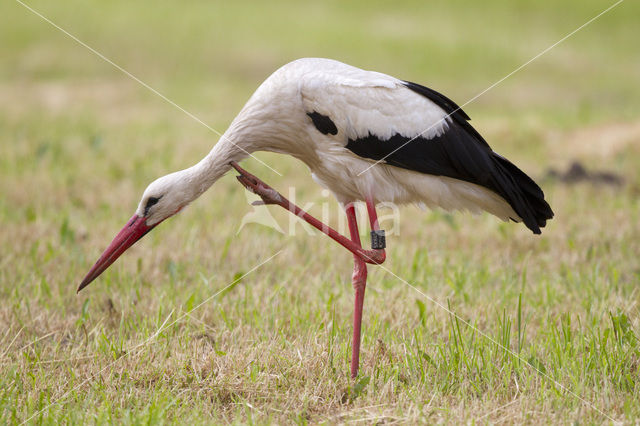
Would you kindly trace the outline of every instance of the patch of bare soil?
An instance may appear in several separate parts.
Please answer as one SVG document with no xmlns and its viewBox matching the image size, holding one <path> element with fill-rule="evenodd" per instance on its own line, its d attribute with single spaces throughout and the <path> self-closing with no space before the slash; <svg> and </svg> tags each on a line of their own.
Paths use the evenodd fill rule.
<svg viewBox="0 0 640 426">
<path fill-rule="evenodd" d="M 550 178 L 564 183 L 571 184 L 585 182 L 598 185 L 605 185 L 620 186 L 624 184 L 624 178 L 620 175 L 611 171 L 597 170 L 588 170 L 583 164 L 578 161 L 573 161 L 565 171 L 560 171 L 553 168 L 548 169 L 545 175 L 545 178 Z"/>
</svg>

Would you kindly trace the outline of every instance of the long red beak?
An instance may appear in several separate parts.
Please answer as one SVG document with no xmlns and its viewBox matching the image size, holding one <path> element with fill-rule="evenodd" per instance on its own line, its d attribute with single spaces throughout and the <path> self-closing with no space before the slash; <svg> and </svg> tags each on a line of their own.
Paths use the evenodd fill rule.
<svg viewBox="0 0 640 426">
<path fill-rule="evenodd" d="M 115 237 L 111 243 L 103 253 L 82 281 L 77 290 L 78 292 L 88 285 L 110 266 L 114 261 L 136 242 L 157 225 L 147 226 L 146 219 L 135 214 L 124 227 Z"/>
</svg>

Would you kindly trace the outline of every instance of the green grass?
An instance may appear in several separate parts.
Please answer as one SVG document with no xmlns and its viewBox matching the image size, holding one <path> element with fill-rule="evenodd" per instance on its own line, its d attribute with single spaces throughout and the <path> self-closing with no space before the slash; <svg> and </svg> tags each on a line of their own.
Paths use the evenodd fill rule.
<svg viewBox="0 0 640 426">
<path fill-rule="evenodd" d="M 399 236 L 389 238 L 387 269 L 371 268 L 365 304 L 361 376 L 355 381 L 348 379 L 352 306 L 351 257 L 326 238 L 305 235 L 286 236 L 255 224 L 238 231 L 242 216 L 252 210 L 234 176 L 228 175 L 188 209 L 147 236 L 86 290 L 76 296 L 77 284 L 118 229 L 130 217 L 148 181 L 198 161 L 216 141 L 217 136 L 11 0 L 0 4 L 0 373 L 0 422 L 5 423 L 237 423 L 449 422 L 456 423 L 606 423 L 611 418 L 632 424 L 640 421 L 639 343 L 640 171 L 640 56 L 636 47 L 638 3 L 627 1 L 465 108 L 492 146 L 540 180 L 556 214 L 541 237 L 534 237 L 521 225 L 502 223 L 493 217 L 402 209 Z M 475 5 L 460 1 L 407 3 L 271 2 L 268 6 L 242 2 L 69 2 L 57 4 L 37 0 L 30 5 L 221 132 L 260 82 L 279 66 L 301 56 L 324 56 L 429 85 L 463 103 L 610 5 L 602 1 L 490 1 Z M 321 216 L 320 202 L 328 200 L 296 160 L 261 152 L 258 157 L 284 173 L 281 178 L 251 159 L 244 166 L 284 192 L 294 184 L 299 203 L 315 202 L 310 212 Z M 547 167 L 565 167 L 573 160 L 623 175 L 625 186 L 569 185 L 544 177 Z M 289 221 L 284 212 L 271 210 L 282 227 Z"/>
</svg>

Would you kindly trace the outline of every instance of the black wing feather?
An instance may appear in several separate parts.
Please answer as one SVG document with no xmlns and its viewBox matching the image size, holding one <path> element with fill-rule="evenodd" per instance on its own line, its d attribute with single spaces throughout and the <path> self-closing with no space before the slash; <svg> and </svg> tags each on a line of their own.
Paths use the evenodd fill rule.
<svg viewBox="0 0 640 426">
<path fill-rule="evenodd" d="M 481 143 L 490 149 L 489 145 L 484 139 L 469 122 L 470 118 L 462 108 L 460 107 L 453 101 L 444 95 L 430 88 L 412 82 L 404 81 L 404 85 L 411 90 L 429 99 L 441 108 L 457 123 L 477 139 L 477 141 Z"/>
<path fill-rule="evenodd" d="M 505 199 L 522 219 L 525 225 L 535 233 L 540 234 L 540 228 L 545 226 L 547 220 L 553 218 L 553 213 L 548 203 L 544 199 L 544 193 L 535 182 L 517 167 L 503 157 L 493 152 L 488 144 L 476 130 L 468 123 L 469 117 L 453 101 L 433 90 L 413 83 L 405 83 L 408 88 L 430 99 L 443 109 L 452 119 L 447 130 L 442 134 L 429 139 L 421 137 L 412 138 L 397 134 L 384 141 L 372 134 L 358 139 L 350 139 L 345 147 L 361 157 L 378 161 L 384 159 L 383 163 L 423 173 L 453 178 L 480 185 L 493 191 Z"/>
</svg>

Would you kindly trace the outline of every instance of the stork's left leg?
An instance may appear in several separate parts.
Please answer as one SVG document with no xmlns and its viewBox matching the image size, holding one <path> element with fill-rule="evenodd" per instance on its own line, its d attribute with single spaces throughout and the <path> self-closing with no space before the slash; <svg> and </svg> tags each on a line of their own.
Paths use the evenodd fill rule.
<svg viewBox="0 0 640 426">
<path fill-rule="evenodd" d="M 367 263 L 376 264 L 382 264 L 386 259 L 384 231 L 380 231 L 373 198 L 368 197 L 366 201 L 371 227 L 371 250 L 362 249 L 354 207 L 352 203 L 346 207 L 346 211 L 351 238 L 347 238 L 298 207 L 285 198 L 275 190 L 265 183 L 239 166 L 235 161 L 229 164 L 241 174 L 237 178 L 242 185 L 262 198 L 263 204 L 272 204 L 281 206 L 302 219 L 333 239 L 352 253 L 354 257 L 354 268 L 352 279 L 355 295 L 353 326 L 353 347 L 351 365 L 351 375 L 354 379 L 358 375 L 362 315 L 367 273 Z"/>
<path fill-rule="evenodd" d="M 359 359 L 361 340 L 361 328 L 364 298 L 367 276 L 367 266 L 362 257 L 354 254 L 354 268 L 352 276 L 352 284 L 355 292 L 353 326 L 353 336 L 351 366 L 351 378 L 357 377 L 359 366 Z M 384 231 L 380 230 L 374 201 L 371 197 L 367 197 L 366 202 L 371 229 L 372 249 L 384 251 L 385 247 L 385 238 Z M 346 206 L 346 212 L 351 240 L 360 248 L 361 244 L 356 215 L 354 205 L 351 203 Z"/>
<path fill-rule="evenodd" d="M 353 335 L 352 346 L 351 371 L 351 377 L 356 378 L 359 368 L 359 358 L 361 338 L 361 329 L 364 295 L 366 287 L 367 271 L 367 266 L 360 256 L 354 255 L 354 267 L 352 277 L 352 283 L 355 293 L 353 321 Z M 358 228 L 354 205 L 351 203 L 346 206 L 346 212 L 351 240 L 360 248 L 361 244 Z"/>
</svg>

